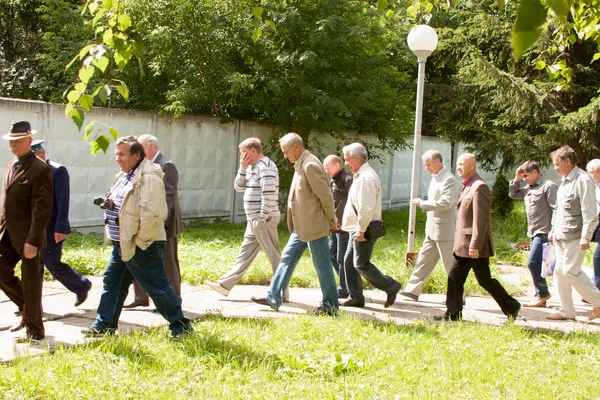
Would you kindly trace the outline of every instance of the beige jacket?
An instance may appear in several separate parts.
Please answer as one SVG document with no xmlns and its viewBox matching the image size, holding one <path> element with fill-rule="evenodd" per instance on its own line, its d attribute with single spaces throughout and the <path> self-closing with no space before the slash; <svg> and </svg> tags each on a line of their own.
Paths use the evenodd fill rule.
<svg viewBox="0 0 600 400">
<path fill-rule="evenodd" d="M 426 234 L 430 239 L 438 241 L 450 241 L 454 240 L 456 221 L 458 194 L 457 180 L 445 166 L 431 181 L 428 193 L 428 199 L 421 202 L 421 207 L 423 211 L 427 212 L 426 229 Z"/>
<path fill-rule="evenodd" d="M 287 212 L 287 222 L 290 232 L 295 231 L 301 241 L 308 242 L 327 236 L 330 230 L 336 228 L 336 219 L 333 199 L 329 185 L 329 178 L 320 161 L 306 149 L 294 165 L 295 172 L 288 197 Z"/>
<path fill-rule="evenodd" d="M 166 200 L 165 187 L 163 180 L 163 173 L 159 165 L 154 164 L 145 158 L 133 177 L 131 189 L 124 195 L 123 203 L 119 212 L 119 219 L 121 258 L 124 262 L 129 261 L 135 254 L 136 246 L 145 251 L 152 243 L 158 240 L 166 240 L 166 234 L 164 225 L 168 212 Z"/>
</svg>

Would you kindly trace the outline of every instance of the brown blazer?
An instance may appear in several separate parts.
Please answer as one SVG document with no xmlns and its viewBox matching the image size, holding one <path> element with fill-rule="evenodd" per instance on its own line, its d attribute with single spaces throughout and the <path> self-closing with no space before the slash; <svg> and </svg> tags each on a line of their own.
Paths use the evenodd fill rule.
<svg viewBox="0 0 600 400">
<path fill-rule="evenodd" d="M 494 255 L 492 231 L 491 204 L 491 192 L 488 186 L 476 172 L 468 185 L 463 190 L 458 201 L 457 220 L 453 253 L 460 257 L 469 258 L 469 248 L 471 248 L 479 250 L 479 258 L 488 258 Z"/>
<path fill-rule="evenodd" d="M 160 152 L 155 161 L 161 168 L 164 174 L 164 178 L 163 178 L 165 186 L 168 214 L 165 223 L 167 238 L 176 238 L 184 229 L 178 195 L 178 171 L 175 165 L 165 156 Z"/>
<path fill-rule="evenodd" d="M 305 150 L 294 165 L 295 171 L 287 202 L 287 222 L 290 232 L 295 231 L 301 241 L 306 242 L 312 241 L 328 235 L 330 230 L 336 228 L 336 219 L 333 199 L 329 184 L 329 178 L 317 157 Z"/>
<path fill-rule="evenodd" d="M 17 159 L 11 160 L 7 166 L 2 188 L 2 198 L 0 204 L 0 241 L 7 231 L 12 245 L 17 251 L 22 252 L 25 242 L 40 249 L 44 248 L 46 244 L 45 237 L 46 226 L 52 212 L 53 194 L 51 170 L 47 164 L 36 157 L 32 151 L 23 157 L 23 162 L 9 186 L 7 181 L 10 170 Z"/>
</svg>

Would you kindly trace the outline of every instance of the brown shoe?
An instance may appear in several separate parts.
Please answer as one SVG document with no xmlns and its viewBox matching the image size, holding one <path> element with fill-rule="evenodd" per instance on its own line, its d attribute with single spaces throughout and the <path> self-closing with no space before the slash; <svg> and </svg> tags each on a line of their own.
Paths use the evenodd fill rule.
<svg viewBox="0 0 600 400">
<path fill-rule="evenodd" d="M 590 321 L 600 317 L 600 307 L 595 307 L 591 312 L 588 317 L 589 322 Z"/>
<path fill-rule="evenodd" d="M 529 303 L 526 303 L 522 305 L 525 307 L 546 307 L 546 303 L 551 297 L 551 295 L 549 295 L 545 297 L 536 297 L 535 300 Z"/>
<path fill-rule="evenodd" d="M 550 320 L 559 321 L 563 321 L 570 320 L 574 321 L 576 319 L 574 318 L 568 318 L 559 313 L 554 313 L 549 315 L 548 316 L 547 314 L 546 319 Z"/>
</svg>

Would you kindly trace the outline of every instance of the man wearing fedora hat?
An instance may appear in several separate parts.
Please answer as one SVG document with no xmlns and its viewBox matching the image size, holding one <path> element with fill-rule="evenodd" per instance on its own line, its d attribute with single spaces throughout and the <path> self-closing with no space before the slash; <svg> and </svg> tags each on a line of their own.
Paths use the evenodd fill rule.
<svg viewBox="0 0 600 400">
<path fill-rule="evenodd" d="M 9 142 L 10 151 L 17 157 L 8 163 L 2 187 L 2 194 L 0 204 L 0 287 L 5 293 L 22 311 L 22 324 L 26 329 L 26 336 L 16 339 L 20 341 L 44 339 L 45 334 L 42 318 L 42 281 L 40 273 L 40 251 L 45 245 L 45 229 L 52 210 L 52 184 L 51 171 L 48 165 L 35 156 L 31 149 L 32 135 L 37 132 L 32 130 L 29 122 L 25 121 L 14 122 L 10 131 L 1 137 Z M 21 260 L 21 280 L 14 275 L 15 266 Z"/>
</svg>

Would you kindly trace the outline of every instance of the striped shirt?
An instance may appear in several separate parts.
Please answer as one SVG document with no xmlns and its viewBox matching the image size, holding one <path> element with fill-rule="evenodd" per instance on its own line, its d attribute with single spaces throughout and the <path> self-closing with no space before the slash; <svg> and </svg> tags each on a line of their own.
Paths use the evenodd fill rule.
<svg viewBox="0 0 600 400">
<path fill-rule="evenodd" d="M 119 177 L 109 191 L 107 198 L 112 200 L 115 204 L 113 210 L 105 209 L 105 217 L 107 228 L 107 235 L 110 240 L 118 242 L 120 241 L 120 234 L 118 217 L 123 201 L 125 195 L 131 188 L 132 184 L 132 180 L 135 174 L 137 167 L 128 173 L 121 173 Z"/>
<path fill-rule="evenodd" d="M 234 185 L 236 192 L 244 192 L 243 196 L 245 213 L 248 220 L 260 219 L 262 222 L 272 216 L 279 215 L 278 203 L 279 185 L 278 169 L 274 162 L 264 155 L 262 159 L 257 160 L 255 164 L 250 166 L 246 169 L 240 167 L 235 179 Z"/>
</svg>

